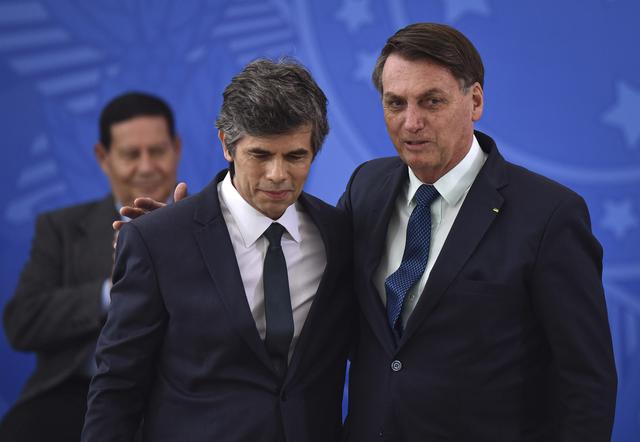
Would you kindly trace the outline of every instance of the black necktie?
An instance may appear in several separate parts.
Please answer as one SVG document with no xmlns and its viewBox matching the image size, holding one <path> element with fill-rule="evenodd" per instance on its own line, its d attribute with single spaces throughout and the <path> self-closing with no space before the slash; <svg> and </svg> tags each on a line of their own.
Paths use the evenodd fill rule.
<svg viewBox="0 0 640 442">
<path fill-rule="evenodd" d="M 265 303 L 266 331 L 265 345 L 278 373 L 284 378 L 288 361 L 289 348 L 294 332 L 294 327 L 290 295 L 286 262 L 281 246 L 281 237 L 285 230 L 283 226 L 277 223 L 272 223 L 264 233 L 264 235 L 270 243 L 264 260 L 263 279 Z"/>
<path fill-rule="evenodd" d="M 434 186 L 422 184 L 418 189 L 414 197 L 416 205 L 410 216 L 408 223 L 405 248 L 401 264 L 398 269 L 385 280 L 385 286 L 387 297 L 387 313 L 390 326 L 400 337 L 402 333 L 402 322 L 400 318 L 406 296 L 409 291 L 420 279 L 425 271 L 429 253 L 431 230 L 431 215 L 430 206 L 439 195 Z"/>
</svg>

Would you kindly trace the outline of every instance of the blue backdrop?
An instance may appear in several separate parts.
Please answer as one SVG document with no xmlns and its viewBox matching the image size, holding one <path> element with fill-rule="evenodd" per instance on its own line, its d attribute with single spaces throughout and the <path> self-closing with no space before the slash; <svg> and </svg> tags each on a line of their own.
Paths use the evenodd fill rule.
<svg viewBox="0 0 640 442">
<path fill-rule="evenodd" d="M 194 191 L 202 188 L 225 163 L 212 126 L 221 101 L 221 92 L 233 74 L 254 57 L 292 55 L 307 65 L 328 95 L 331 133 L 313 168 L 306 190 L 335 203 L 355 166 L 366 159 L 394 153 L 384 127 L 378 96 L 369 80 L 376 55 L 388 36 L 404 25 L 416 21 L 446 22 L 462 30 L 477 46 L 486 64 L 485 113 L 478 127 L 494 137 L 505 157 L 564 183 L 585 196 L 591 211 L 594 231 L 605 247 L 605 284 L 620 383 L 614 441 L 640 441 L 640 113 L 640 59 L 638 55 L 640 3 L 630 0 L 503 1 L 499 0 L 240 0 L 92 0 L 0 0 L 0 133 L 2 137 L 0 191 L 0 308 L 12 294 L 21 268 L 28 255 L 34 218 L 38 213 L 103 195 L 109 188 L 92 155 L 100 108 L 115 94 L 135 88 L 165 96 L 175 110 L 185 149 L 179 175 Z M 11 351 L 3 334 L 0 340 L 0 416 L 6 411 L 33 367 L 33 357 Z"/>
</svg>

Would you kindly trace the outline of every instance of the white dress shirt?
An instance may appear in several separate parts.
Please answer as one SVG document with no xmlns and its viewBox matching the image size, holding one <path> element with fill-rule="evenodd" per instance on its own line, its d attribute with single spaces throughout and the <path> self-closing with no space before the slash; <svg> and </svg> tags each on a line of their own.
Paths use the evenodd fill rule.
<svg viewBox="0 0 640 442">
<path fill-rule="evenodd" d="M 264 340 L 266 335 L 266 328 L 263 281 L 263 266 L 269 240 L 262 236 L 265 230 L 274 222 L 278 222 L 286 229 L 281 240 L 281 246 L 286 260 L 294 325 L 294 334 L 289 351 L 290 359 L 320 283 L 326 264 L 326 251 L 319 231 L 309 216 L 298 202 L 288 207 L 282 216 L 277 220 L 273 220 L 256 210 L 241 196 L 233 185 L 229 172 L 218 185 L 218 191 L 220 206 L 231 240 L 242 279 L 245 294 L 260 337 Z"/>
<path fill-rule="evenodd" d="M 441 196 L 431 206 L 431 234 L 430 249 L 426 269 L 418 283 L 413 286 L 406 296 L 401 316 L 403 327 L 405 327 L 410 316 L 420 298 L 432 269 L 471 186 L 487 158 L 487 154 L 483 152 L 474 135 L 471 147 L 468 153 L 457 165 L 433 184 Z M 417 190 L 422 183 L 409 167 L 409 179 L 398 194 L 388 227 L 384 252 L 374 277 L 374 281 L 383 302 L 386 306 L 386 293 L 384 284 L 387 277 L 397 270 L 401 263 L 405 247 L 407 226 L 411 214 L 416 204 L 412 201 Z"/>
</svg>

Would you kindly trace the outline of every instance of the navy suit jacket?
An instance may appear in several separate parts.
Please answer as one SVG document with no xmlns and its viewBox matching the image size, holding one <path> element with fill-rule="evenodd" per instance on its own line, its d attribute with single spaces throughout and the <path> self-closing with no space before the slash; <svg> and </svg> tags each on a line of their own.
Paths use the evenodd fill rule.
<svg viewBox="0 0 640 442">
<path fill-rule="evenodd" d="M 311 308 L 294 351 L 285 380 L 279 381 L 250 312 L 232 245 L 219 205 L 216 183 L 224 176 L 224 171 L 199 194 L 135 220 L 123 228 L 118 241 L 111 307 L 97 347 L 98 372 L 91 382 L 88 409 L 82 441 L 131 441 L 141 420 L 144 441 L 332 441 L 341 438 L 341 403 L 352 316 L 350 232 L 348 223 L 340 211 L 309 195 L 303 193 L 299 200 L 319 229 L 326 249 L 327 265 Z"/>
<path fill-rule="evenodd" d="M 374 160 L 361 165 L 353 174 L 340 204 L 351 216 L 354 235 L 354 262 L 355 288 L 361 311 L 358 343 L 350 370 L 349 440 L 497 442 L 502 441 L 609 441 L 615 407 L 616 375 L 601 276 L 602 248 L 592 234 L 588 212 L 583 198 L 559 184 L 503 160 L 491 138 L 476 131 L 476 136 L 488 158 L 470 189 L 399 343 L 395 342 L 373 277 L 384 249 L 388 223 L 399 191 L 408 179 L 407 167 L 398 157 Z"/>
</svg>

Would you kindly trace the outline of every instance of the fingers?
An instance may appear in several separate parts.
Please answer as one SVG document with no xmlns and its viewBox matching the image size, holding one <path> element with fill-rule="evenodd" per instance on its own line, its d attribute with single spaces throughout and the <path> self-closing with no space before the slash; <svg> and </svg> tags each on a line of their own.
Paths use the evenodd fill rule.
<svg viewBox="0 0 640 442">
<path fill-rule="evenodd" d="M 135 207 L 127 206 L 123 206 L 120 210 L 120 214 L 123 216 L 133 219 L 135 219 L 143 215 L 149 211 L 144 209 Z"/>
<path fill-rule="evenodd" d="M 124 206 L 120 208 L 119 213 L 123 216 L 131 219 L 135 219 L 149 212 L 165 206 L 167 204 L 156 201 L 148 197 L 140 197 L 135 199 L 132 206 Z M 179 201 L 187 196 L 187 185 L 184 183 L 179 183 L 174 192 L 174 197 L 175 201 Z M 112 227 L 117 233 L 127 221 L 118 220 L 113 222 Z"/>
<path fill-rule="evenodd" d="M 141 197 L 135 199 L 133 209 L 141 209 L 144 213 L 150 211 L 166 206 L 166 204 L 161 202 L 156 201 L 151 198 L 147 197 Z M 121 209 L 121 215 L 122 213 L 122 209 L 131 208 L 131 207 L 126 206 Z M 124 216 L 129 216 L 128 214 Z"/>
<path fill-rule="evenodd" d="M 183 182 L 179 182 L 174 191 L 174 202 L 177 202 L 183 199 L 187 196 L 187 184 Z"/>
</svg>

